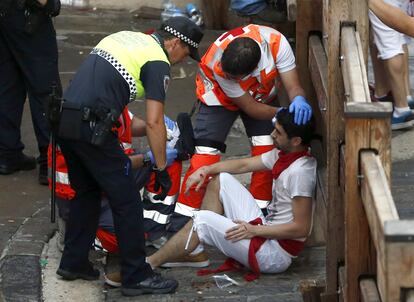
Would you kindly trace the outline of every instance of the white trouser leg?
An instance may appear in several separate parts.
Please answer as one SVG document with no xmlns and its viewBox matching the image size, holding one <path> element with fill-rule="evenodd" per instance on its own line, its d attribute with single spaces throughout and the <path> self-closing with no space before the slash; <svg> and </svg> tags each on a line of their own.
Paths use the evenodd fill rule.
<svg viewBox="0 0 414 302">
<path fill-rule="evenodd" d="M 224 215 L 232 220 L 237 219 L 242 220 L 248 222 L 257 218 L 261 218 L 264 224 L 265 219 L 260 208 L 258 206 L 254 198 L 248 190 L 236 179 L 231 175 L 227 173 L 220 173 L 220 201 L 222 202 L 224 210 Z"/>
<path fill-rule="evenodd" d="M 248 255 L 250 240 L 246 239 L 235 242 L 229 241 L 225 239 L 225 231 L 236 225 L 231 219 L 210 211 L 202 210 L 194 213 L 194 224 L 199 238 L 202 243 L 217 247 L 223 254 L 236 260 L 243 264 L 245 266 L 249 268 Z M 280 246 L 276 240 L 267 240 L 260 248 L 256 255 L 260 271 L 264 273 L 277 273 L 285 271 L 291 263 L 291 258 Z"/>
<path fill-rule="evenodd" d="M 248 253 L 250 240 L 245 239 L 234 243 L 225 239 L 225 232 L 232 227 L 236 225 L 233 220 L 238 219 L 248 222 L 259 217 L 265 222 L 265 219 L 255 200 L 248 190 L 237 181 L 234 177 L 227 173 L 220 173 L 220 199 L 223 204 L 225 216 L 220 215 L 211 211 L 203 211 L 194 212 L 194 225 L 201 242 L 207 244 L 217 247 L 223 253 L 229 257 L 233 258 L 249 268 L 248 257 Z M 274 273 L 281 272 L 287 269 L 291 263 L 291 258 L 280 246 L 276 240 L 267 240 L 262 246 L 256 254 L 257 261 L 261 272 L 268 273 Z"/>
</svg>

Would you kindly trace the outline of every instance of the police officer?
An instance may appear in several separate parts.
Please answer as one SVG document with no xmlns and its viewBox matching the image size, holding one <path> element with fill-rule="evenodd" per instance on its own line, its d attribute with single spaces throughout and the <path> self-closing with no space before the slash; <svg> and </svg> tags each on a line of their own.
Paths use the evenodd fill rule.
<svg viewBox="0 0 414 302">
<path fill-rule="evenodd" d="M 170 78 L 170 65 L 179 62 L 189 55 L 199 61 L 197 49 L 203 34 L 200 28 L 186 17 L 174 17 L 166 21 L 158 32 L 149 35 L 137 32 L 123 31 L 107 36 L 93 50 L 80 67 L 65 93 L 57 136 L 57 141 L 67 162 L 70 181 L 77 194 L 71 202 L 65 240 L 65 247 L 57 274 L 68 280 L 79 279 L 93 280 L 99 278 L 99 272 L 88 262 L 88 252 L 94 240 L 97 227 L 100 209 L 101 192 L 105 193 L 112 208 L 116 234 L 118 239 L 121 259 L 122 291 L 124 295 L 133 296 L 145 293 L 167 293 L 174 292 L 178 285 L 176 280 L 162 278 L 159 274 L 155 274 L 145 260 L 145 246 L 143 226 L 142 204 L 131 173 L 131 162 L 120 147 L 117 136 L 112 130 L 127 103 L 138 98 L 145 98 L 146 108 L 146 130 L 148 141 L 155 159 L 156 184 L 160 191 L 157 198 L 164 200 L 171 185 L 170 179 L 166 169 L 166 131 L 163 117 L 165 96 Z M 139 239 L 130 240 L 132 234 Z"/>
<path fill-rule="evenodd" d="M 58 56 L 56 36 L 51 17 L 58 15 L 60 11 L 60 0 L 3 0 L 0 5 L 0 174 L 10 174 L 19 170 L 30 170 L 36 168 L 36 160 L 32 157 L 27 156 L 23 153 L 24 145 L 21 140 L 20 128 L 26 95 L 29 96 L 30 107 L 33 124 L 40 154 L 38 158 L 39 168 L 39 182 L 47 185 L 47 148 L 49 140 L 49 128 L 44 114 L 52 83 L 56 83 L 59 93 L 61 89 L 58 70 Z"/>
</svg>

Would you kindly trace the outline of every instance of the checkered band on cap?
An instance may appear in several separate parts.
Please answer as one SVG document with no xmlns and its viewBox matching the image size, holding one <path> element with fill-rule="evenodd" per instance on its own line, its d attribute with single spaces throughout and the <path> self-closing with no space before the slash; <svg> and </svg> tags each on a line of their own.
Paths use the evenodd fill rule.
<svg viewBox="0 0 414 302">
<path fill-rule="evenodd" d="M 98 48 L 94 48 L 91 52 L 91 54 L 95 54 L 98 55 L 110 63 L 120 74 L 125 80 L 127 83 L 129 87 L 130 95 L 130 102 L 135 100 L 137 90 L 134 78 L 133 78 L 122 64 L 110 54 L 104 50 Z"/>
<path fill-rule="evenodd" d="M 197 49 L 199 46 L 199 44 L 195 42 L 186 36 L 175 29 L 171 27 L 168 25 L 167 24 L 164 28 L 164 30 L 170 33 L 176 37 L 177 37 L 181 40 L 193 47 Z"/>
</svg>

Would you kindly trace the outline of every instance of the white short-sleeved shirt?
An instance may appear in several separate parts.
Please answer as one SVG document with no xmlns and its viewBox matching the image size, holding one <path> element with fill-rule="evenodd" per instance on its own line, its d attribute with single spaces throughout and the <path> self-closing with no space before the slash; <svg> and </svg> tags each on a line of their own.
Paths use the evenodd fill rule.
<svg viewBox="0 0 414 302">
<path fill-rule="evenodd" d="M 271 224 L 280 224 L 287 223 L 293 220 L 292 203 L 293 198 L 297 196 L 308 197 L 312 197 L 313 196 L 316 183 L 316 170 L 317 164 L 315 158 L 308 156 L 303 156 L 295 161 L 278 176 L 277 180 L 273 179 L 272 192 L 272 200 L 268 206 L 268 214 L 266 217 L 266 221 Z M 262 162 L 268 169 L 272 169 L 278 158 L 279 149 L 274 149 L 261 155 Z"/>
<path fill-rule="evenodd" d="M 276 64 L 276 67 L 279 73 L 284 73 L 290 71 L 296 67 L 295 61 L 295 57 L 287 39 L 282 34 L 281 36 L 280 45 L 278 50 L 276 63 L 271 56 L 271 52 L 263 49 L 261 49 L 262 56 L 258 64 L 258 67 L 250 74 L 246 76 L 246 78 L 253 77 L 260 77 L 260 71 L 264 69 L 271 64 Z M 231 98 L 236 98 L 241 96 L 246 93 L 241 87 L 239 83 L 233 80 L 229 80 L 221 77 L 215 74 L 215 78 L 226 95 Z M 268 57 L 264 56 L 267 52 L 269 55 Z M 264 46 L 258 45 L 262 48 Z"/>
</svg>

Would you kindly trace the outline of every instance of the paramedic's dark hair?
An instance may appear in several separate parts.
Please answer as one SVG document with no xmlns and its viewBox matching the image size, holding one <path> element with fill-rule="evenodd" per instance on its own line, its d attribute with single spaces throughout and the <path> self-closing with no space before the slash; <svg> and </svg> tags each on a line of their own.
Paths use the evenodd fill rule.
<svg viewBox="0 0 414 302">
<path fill-rule="evenodd" d="M 259 46 L 257 42 L 251 38 L 245 37 L 235 38 L 232 42 L 230 42 L 224 51 L 222 56 L 221 61 L 222 70 L 226 73 L 236 76 L 241 76 L 246 75 L 250 73 L 256 68 L 261 57 L 261 51 Z"/>
</svg>

